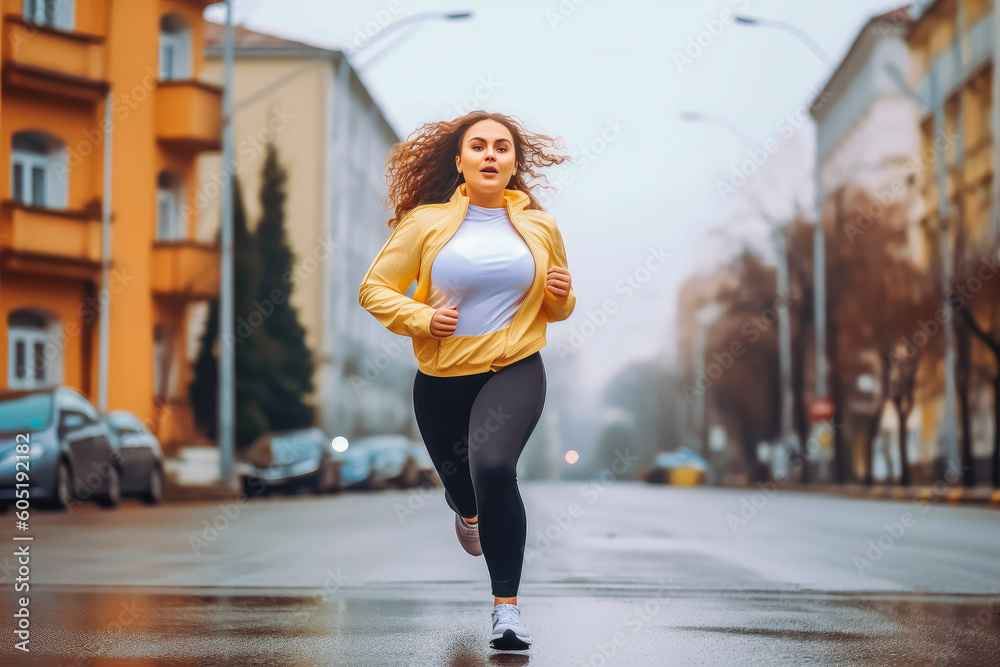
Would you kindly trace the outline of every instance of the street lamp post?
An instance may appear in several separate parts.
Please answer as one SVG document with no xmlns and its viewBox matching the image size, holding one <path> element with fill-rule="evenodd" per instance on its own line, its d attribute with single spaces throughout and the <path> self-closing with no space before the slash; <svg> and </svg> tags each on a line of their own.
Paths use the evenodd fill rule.
<svg viewBox="0 0 1000 667">
<path fill-rule="evenodd" d="M 707 344 L 708 330 L 721 313 L 722 309 L 718 303 L 711 303 L 704 306 L 697 311 L 694 318 L 697 326 L 693 344 L 692 359 L 697 366 L 695 376 L 707 374 L 708 360 L 708 348 Z M 694 407 L 694 431 L 700 453 L 707 461 L 709 458 L 707 416 L 707 403 L 704 391 L 700 391 Z"/>
<path fill-rule="evenodd" d="M 949 466 L 958 469 L 959 459 L 957 437 L 956 395 L 957 391 L 955 373 L 956 357 L 954 328 L 951 317 L 943 324 L 945 353 L 944 357 L 945 395 L 943 434 Z M 938 221 L 942 270 L 941 283 L 945 311 L 950 313 L 951 303 L 949 298 L 953 277 L 953 261 L 950 237 L 950 214 L 947 184 L 946 154 L 942 152 L 934 161 L 938 200 Z M 901 71 L 891 63 L 885 66 L 886 71 L 894 78 L 901 91 L 916 102 L 923 109 L 934 114 L 935 137 L 945 137 L 945 114 L 940 79 L 939 68 L 931 65 L 929 74 L 930 104 L 907 84 Z"/>
<path fill-rule="evenodd" d="M 234 143 L 232 123 L 233 101 L 232 79 L 233 71 L 233 45 L 232 0 L 225 0 L 226 17 L 223 50 L 223 68 L 224 72 L 222 133 L 223 171 L 229 176 L 223 179 L 221 210 L 221 239 L 219 333 L 219 365 L 218 436 L 220 455 L 220 480 L 226 487 L 233 488 L 236 483 L 234 464 L 235 379 L 234 314 L 233 257 L 233 174 L 228 172 L 233 156 Z"/>
<path fill-rule="evenodd" d="M 787 443 L 798 443 L 798 438 L 793 427 L 793 394 L 791 386 L 791 345 L 789 308 L 787 306 L 778 310 L 779 346 L 779 376 L 781 384 L 781 439 Z M 787 244 L 784 234 L 778 222 L 765 212 L 762 207 L 758 206 L 758 212 L 767 221 L 774 237 L 776 256 L 776 273 L 777 291 L 780 298 L 787 301 L 789 294 L 789 279 Z M 718 115 L 690 112 L 683 112 L 681 116 L 683 120 L 690 122 L 712 122 L 723 127 L 733 134 L 750 150 L 755 150 L 754 142 L 734 123 Z"/>
<path fill-rule="evenodd" d="M 348 176 L 350 165 L 348 160 L 350 135 L 349 98 L 351 65 L 348 54 L 344 53 L 336 74 L 335 85 L 335 103 L 338 107 L 333 129 L 334 175 L 333 199 L 332 203 L 334 235 L 334 307 L 341 310 L 334 312 L 331 323 L 333 334 L 328 337 L 328 350 L 332 365 L 330 382 L 338 390 L 342 386 L 348 352 L 346 346 L 346 325 L 348 321 L 347 305 L 350 301 L 348 290 L 348 257 L 349 213 L 347 191 Z M 473 17 L 473 11 L 460 12 L 425 12 L 402 18 L 389 25 L 366 42 L 363 48 L 368 49 L 374 44 L 404 27 L 426 20 L 461 20 Z M 342 413 L 345 407 L 343 401 L 335 400 L 330 421 L 338 426 L 349 422 Z M 365 69 L 401 43 L 397 40 L 363 63 Z"/>
<path fill-rule="evenodd" d="M 816 399 L 826 398 L 828 394 L 828 366 L 827 351 L 825 242 L 822 211 L 823 205 L 821 181 L 819 143 L 817 135 L 815 182 L 815 206 L 816 224 L 813 237 L 814 253 L 814 317 L 816 337 L 815 349 L 815 388 L 814 393 Z M 735 16 L 738 25 L 772 27 L 792 34 L 811 50 L 818 59 L 826 65 L 831 64 L 831 59 L 815 40 L 799 27 L 787 22 L 744 15 Z"/>
<path fill-rule="evenodd" d="M 233 72 L 234 60 L 232 0 L 224 0 L 225 18 L 223 55 L 222 164 L 227 177 L 223 179 L 221 210 L 220 287 L 218 419 L 218 440 L 220 452 L 220 481 L 231 488 L 236 484 L 234 460 L 235 385 L 234 310 L 233 254 L 233 178 L 231 167 L 233 160 L 234 141 L 232 121 L 234 113 L 310 69 L 314 63 L 307 62 L 244 98 L 234 106 L 233 97 Z M 367 47 L 402 27 L 424 20 L 440 19 L 451 20 L 470 18 L 474 12 L 425 12 L 400 19 L 379 33 L 367 43 Z M 346 197 L 340 195 L 337 225 L 338 250 L 343 251 L 346 234 Z M 334 145 L 341 149 L 346 149 L 347 129 L 346 114 L 348 106 L 344 103 Z M 349 89 L 348 68 L 345 54 L 344 66 L 340 68 L 337 80 L 337 92 L 342 102 Z M 338 159 L 337 187 L 344 187 L 346 172 L 345 159 Z M 346 259 L 342 256 L 335 257 L 336 266 L 341 267 Z M 328 52 L 322 52 L 315 61 L 329 58 Z M 342 355 L 336 355 L 337 362 L 342 370 L 343 364 Z M 337 285 L 343 290 L 344 277 L 342 273 Z M 378 53 L 379 58 L 390 48 Z"/>
<path fill-rule="evenodd" d="M 218 418 L 219 442 L 219 477 L 223 484 L 232 488 L 236 482 L 234 461 L 235 437 L 235 350 L 232 345 L 235 313 L 233 287 L 233 178 L 230 169 L 233 159 L 233 114 L 311 68 L 312 62 L 305 63 L 244 98 L 235 107 L 233 101 L 233 13 L 232 0 L 224 0 L 226 19 L 222 51 L 223 73 L 222 120 L 222 168 L 229 178 L 224 178 L 222 186 L 219 306 L 219 395 Z M 469 18 L 474 14 L 470 12 L 425 12 L 406 17 L 391 24 L 366 43 L 366 48 L 402 27 L 422 21 L 436 19 L 455 20 Z M 337 248 L 343 254 L 347 225 L 346 196 L 335 194 L 337 217 Z M 348 130 L 347 116 L 348 104 L 342 104 L 339 122 L 335 131 L 334 147 L 345 156 Z M 337 95 L 343 103 L 349 90 L 349 66 L 346 54 L 338 72 L 336 84 Z M 346 159 L 337 159 L 337 187 L 343 188 L 347 170 Z M 341 255 L 334 258 L 338 271 L 338 287 L 343 290 L 345 258 Z M 343 354 L 335 354 L 334 359 L 339 372 L 336 376 L 338 383 L 343 372 Z M 317 57 L 317 61 L 328 58 L 325 52 Z M 376 55 L 381 58 L 389 48 Z"/>
</svg>

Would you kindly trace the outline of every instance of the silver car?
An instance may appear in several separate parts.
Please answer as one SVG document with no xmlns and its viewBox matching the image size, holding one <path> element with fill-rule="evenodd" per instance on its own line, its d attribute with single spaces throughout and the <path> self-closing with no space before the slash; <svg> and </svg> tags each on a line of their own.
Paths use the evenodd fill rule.
<svg viewBox="0 0 1000 667">
<path fill-rule="evenodd" d="M 116 507 L 121 497 L 121 467 L 110 441 L 108 428 L 93 405 L 76 390 L 66 387 L 37 390 L 9 390 L 0 392 L 0 505 L 4 511 L 21 499 L 28 499 L 32 506 L 66 510 L 74 499 L 95 501 L 104 508 Z M 18 488 L 27 481 L 29 488 Z"/>
<path fill-rule="evenodd" d="M 105 418 L 109 431 L 110 440 L 121 461 L 123 477 L 121 483 L 122 495 L 136 497 L 142 502 L 148 505 L 158 504 L 162 499 L 163 491 L 163 455 L 158 438 L 146 428 L 142 421 L 130 412 L 121 410 L 109 413 Z"/>
</svg>

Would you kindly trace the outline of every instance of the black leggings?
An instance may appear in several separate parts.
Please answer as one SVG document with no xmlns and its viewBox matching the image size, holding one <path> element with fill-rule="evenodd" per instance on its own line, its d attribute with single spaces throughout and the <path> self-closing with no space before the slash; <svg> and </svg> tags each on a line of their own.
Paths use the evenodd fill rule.
<svg viewBox="0 0 1000 667">
<path fill-rule="evenodd" d="M 424 442 L 446 490 L 446 500 L 451 508 L 466 519 L 478 515 L 480 541 L 491 578 L 493 595 L 497 597 L 517 596 L 526 539 L 526 515 L 517 485 L 516 464 L 542 413 L 546 391 L 546 376 L 540 353 L 536 353 L 498 370 L 463 376 L 441 377 L 425 375 L 418 370 L 414 382 L 414 405 L 416 419 Z"/>
</svg>

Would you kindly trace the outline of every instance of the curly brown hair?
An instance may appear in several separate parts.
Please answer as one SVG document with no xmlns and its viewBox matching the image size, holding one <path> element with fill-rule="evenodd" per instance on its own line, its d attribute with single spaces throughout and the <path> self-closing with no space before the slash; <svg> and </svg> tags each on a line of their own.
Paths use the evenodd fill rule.
<svg viewBox="0 0 1000 667">
<path fill-rule="evenodd" d="M 393 229 L 411 209 L 421 205 L 447 202 L 461 183 L 465 182 L 465 176 L 456 171 L 454 160 L 461 152 L 461 143 L 466 131 L 477 122 L 488 119 L 502 123 L 510 132 L 513 139 L 516 163 L 516 171 L 506 188 L 524 191 L 529 197 L 528 209 L 545 210 L 531 192 L 527 181 L 542 178 L 545 182 L 544 187 L 549 189 L 548 179 L 536 173 L 535 169 L 559 164 L 571 158 L 547 150 L 547 145 L 557 150 L 564 147 L 563 139 L 530 132 L 517 117 L 477 110 L 451 120 L 426 123 L 410 135 L 407 140 L 393 145 L 386 158 L 387 180 L 390 185 L 384 204 L 394 206 L 394 216 L 386 224 Z"/>
</svg>

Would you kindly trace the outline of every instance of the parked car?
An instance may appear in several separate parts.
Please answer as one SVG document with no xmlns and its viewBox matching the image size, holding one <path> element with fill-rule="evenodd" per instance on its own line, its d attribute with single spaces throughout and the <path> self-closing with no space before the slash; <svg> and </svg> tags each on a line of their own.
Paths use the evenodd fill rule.
<svg viewBox="0 0 1000 667">
<path fill-rule="evenodd" d="M 418 477 L 418 486 L 426 486 L 439 487 L 443 486 L 440 476 L 434 465 L 426 446 L 422 441 L 412 441 L 413 451 L 419 474 Z"/>
<path fill-rule="evenodd" d="M 163 490 L 164 459 L 158 438 L 146 428 L 142 421 L 130 412 L 122 410 L 112 412 L 105 416 L 112 447 L 118 453 L 122 468 L 121 492 L 123 496 L 137 497 L 140 501 L 148 505 L 158 504 L 162 500 Z"/>
<path fill-rule="evenodd" d="M 334 456 L 331 441 L 320 428 L 308 428 L 299 430 L 267 433 L 258 438 L 242 455 L 238 470 L 242 473 L 244 493 L 250 495 L 275 489 L 290 493 L 306 488 L 317 494 L 324 494 L 338 490 L 340 483 L 340 463 Z"/>
<path fill-rule="evenodd" d="M 647 476 L 647 482 L 651 483 L 668 484 L 683 486 L 701 485 L 705 483 L 705 479 L 708 469 L 708 462 L 697 453 L 686 447 L 681 447 L 676 450 L 668 452 L 662 452 L 656 455 Z"/>
<path fill-rule="evenodd" d="M 383 487 L 387 485 L 393 485 L 403 488 L 410 488 L 418 485 L 420 476 L 420 467 L 411 441 L 406 436 L 398 434 L 384 434 L 363 437 L 354 441 L 350 446 L 368 452 L 371 468 L 370 485 L 376 487 Z"/>
<path fill-rule="evenodd" d="M 5 509 L 24 496 L 25 489 L 16 488 L 18 472 L 26 472 L 30 481 L 29 501 L 33 506 L 66 510 L 73 499 L 95 501 L 104 508 L 116 507 L 121 497 L 121 472 L 110 439 L 108 426 L 101 418 L 96 408 L 80 393 L 67 386 L 36 390 L 0 390 L 0 504 Z M 18 459 L 18 444 L 27 446 L 27 457 Z"/>
<path fill-rule="evenodd" d="M 334 458 L 340 463 L 340 476 L 341 488 L 353 490 L 370 489 L 374 484 L 374 475 L 371 463 L 371 453 L 367 448 L 355 446 L 354 443 L 348 443 L 346 449 L 334 452 Z"/>
</svg>

